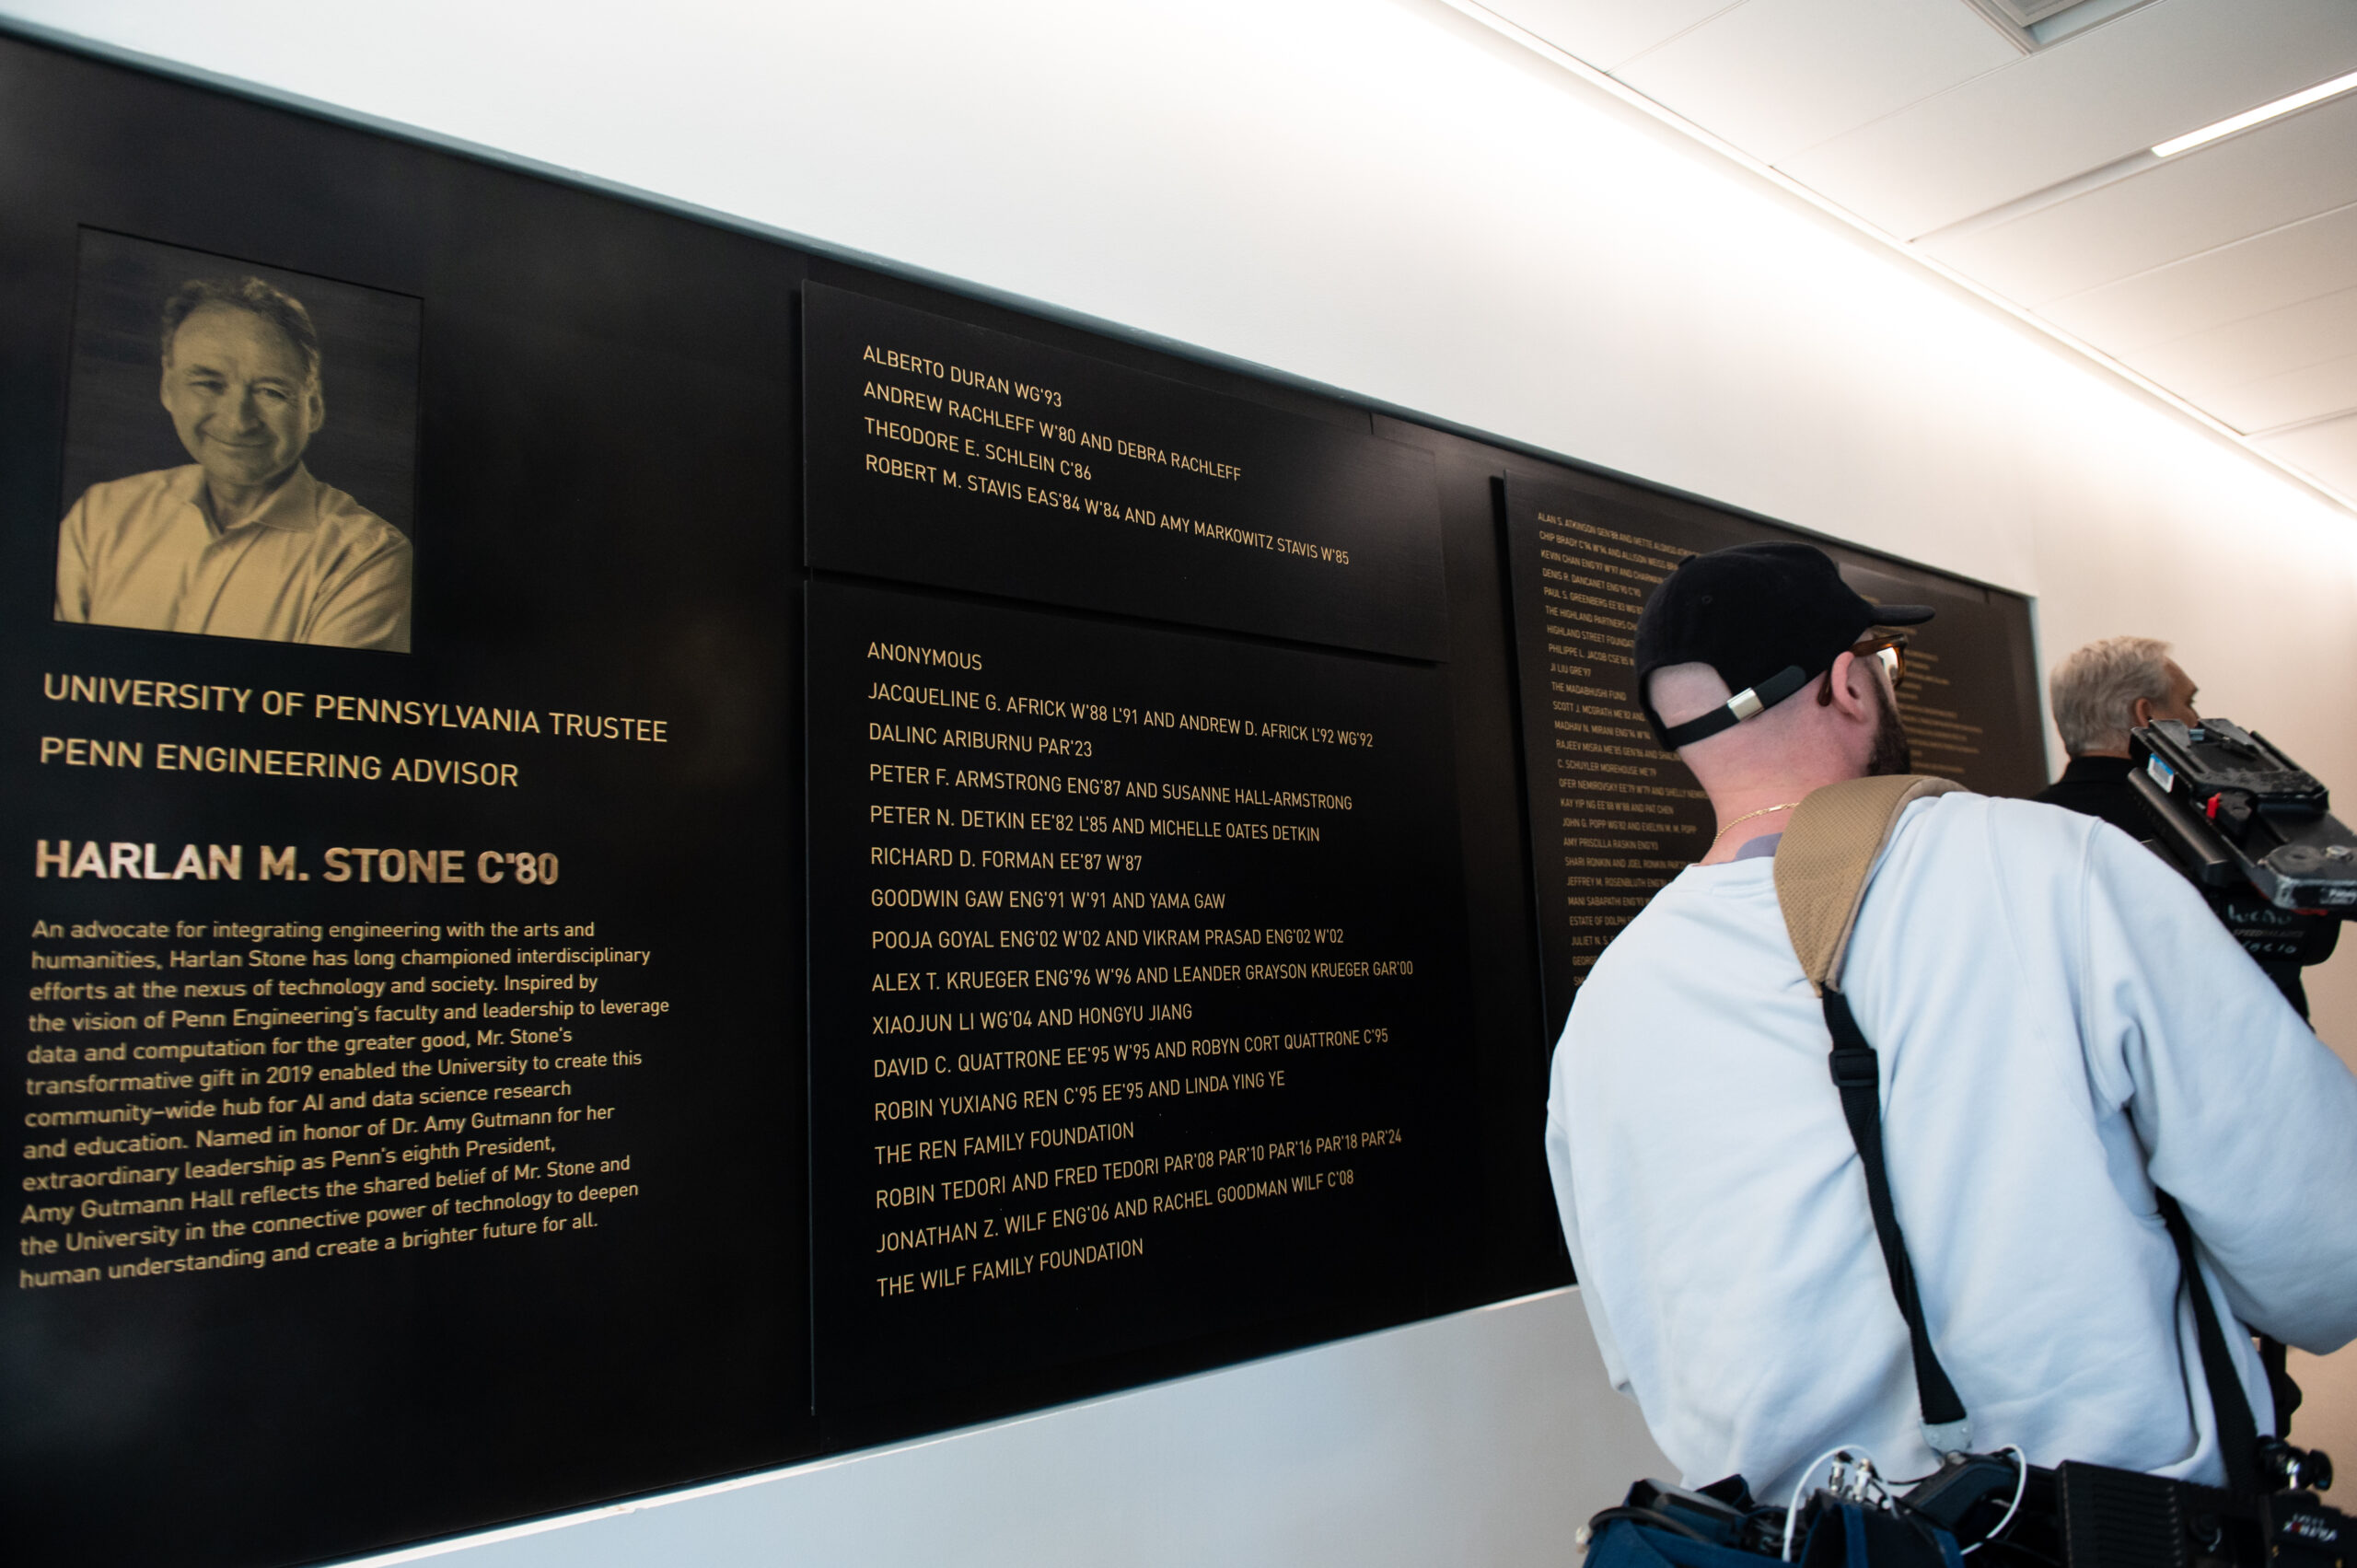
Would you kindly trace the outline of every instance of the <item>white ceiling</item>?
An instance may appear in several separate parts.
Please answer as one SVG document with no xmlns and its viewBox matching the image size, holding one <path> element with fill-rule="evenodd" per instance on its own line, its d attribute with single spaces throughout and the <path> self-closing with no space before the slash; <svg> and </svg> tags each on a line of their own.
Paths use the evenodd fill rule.
<svg viewBox="0 0 2357 1568">
<path fill-rule="evenodd" d="M 2357 69 L 2357 0 L 2090 0 L 2039 26 L 2048 42 L 2002 19 L 2003 0 L 1517 0 L 1480 3 L 1906 244 L 2138 372 L 2345 497 L 2357 495 L 2357 92 L 2163 160 L 2152 145 Z"/>
</svg>

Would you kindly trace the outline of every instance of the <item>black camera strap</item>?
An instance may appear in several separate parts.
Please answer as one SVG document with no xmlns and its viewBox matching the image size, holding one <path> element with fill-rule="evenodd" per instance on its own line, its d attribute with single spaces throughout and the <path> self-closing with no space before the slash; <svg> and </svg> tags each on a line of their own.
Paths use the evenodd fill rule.
<svg viewBox="0 0 2357 1568">
<path fill-rule="evenodd" d="M 2169 1193 L 2157 1191 L 2158 1209 L 2177 1251 L 2182 1279 L 2190 1295 L 2198 1342 L 2226 1477 L 2227 1491 L 2239 1495 L 2255 1495 L 2261 1490 L 2257 1471 L 2258 1436 L 2252 1408 L 2231 1360 L 2228 1345 L 2208 1288 L 2200 1272 L 2191 1231 L 2179 1205 Z"/>
<path fill-rule="evenodd" d="M 1871 1213 L 1894 1296 L 1908 1328 L 1922 1426 L 1927 1444 L 1942 1454 L 1970 1449 L 1969 1418 L 1932 1344 L 1904 1237 L 1895 1213 L 1885 1161 L 1879 1108 L 1879 1064 L 1877 1053 L 1864 1039 L 1841 992 L 1829 983 L 1822 991 L 1823 1010 L 1833 1042 L 1829 1063 L 1845 1118 L 1864 1169 Z"/>
<path fill-rule="evenodd" d="M 1878 1057 L 1859 1027 L 1837 983 L 1871 872 L 1899 818 L 1915 800 L 1959 788 L 1950 781 L 1897 774 L 1850 781 L 1811 792 L 1796 809 L 1775 853 L 1775 883 L 1781 910 L 1804 973 L 1820 999 L 1832 1044 L 1829 1066 L 1864 1173 L 1870 1211 L 1894 1297 L 1908 1328 L 1923 1439 L 1935 1453 L 1946 1454 L 1970 1451 L 1969 1416 L 1933 1348 L 1891 1192 L 1880 1116 Z"/>
</svg>

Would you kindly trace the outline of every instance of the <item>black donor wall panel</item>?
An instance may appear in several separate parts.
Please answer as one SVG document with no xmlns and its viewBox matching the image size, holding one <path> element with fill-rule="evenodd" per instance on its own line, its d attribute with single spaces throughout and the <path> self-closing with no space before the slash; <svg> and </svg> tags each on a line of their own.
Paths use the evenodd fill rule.
<svg viewBox="0 0 2357 1568">
<path fill-rule="evenodd" d="M 1464 1197 L 1433 1159 L 1437 1109 L 1466 1095 L 1461 900 L 1445 682 L 1436 666 L 818 582 L 807 622 L 814 1232 L 819 1402 L 857 1404 L 1088 1361 L 1271 1319 L 1364 1310 L 1419 1292 L 1435 1214 Z M 1428 656 L 1446 646 L 1433 459 L 1418 449 L 938 316 L 814 285 L 805 297 L 810 554 L 819 564 L 1348 647 Z"/>
<path fill-rule="evenodd" d="M 6 790 L 12 1275 L 0 1297 L 7 1550 L 17 1563 L 255 1563 L 318 1559 L 741 1468 L 809 1447 L 802 1225 L 798 959 L 787 816 L 794 586 L 792 317 L 736 303 L 791 296 L 800 261 L 768 245 L 208 93 L 0 40 L 0 789 Z M 163 364 L 158 332 L 173 296 L 195 300 Z M 288 325 L 298 307 L 319 342 L 315 373 Z M 299 461 L 250 522 L 250 493 Z"/>
<path fill-rule="evenodd" d="M 807 623 L 815 1243 L 820 1403 L 868 1401 L 1069 1364 L 1273 1318 L 1395 1298 L 1416 1288 L 1434 1218 L 1431 1111 L 1469 1076 L 1452 943 L 1460 941 L 1443 687 L 1433 669 L 817 583 Z"/>
<path fill-rule="evenodd" d="M 1728 511 L 1600 478 L 1567 474 L 1550 481 L 1515 476 L 1504 488 L 1549 1040 L 1560 1033 L 1578 985 L 1603 948 L 1666 882 L 1707 852 L 1714 820 L 1706 798 L 1685 766 L 1655 741 L 1634 694 L 1631 646 L 1637 616 L 1655 586 L 1687 555 L 1749 542 L 1798 540 L 1826 550 L 1852 586 L 1873 603 L 1932 604 L 1937 617 L 1910 632 L 1909 672 L 1897 698 L 1917 772 L 1946 776 L 1984 794 L 2032 794 L 2046 783 L 2027 601 L 2021 597 Z"/>
</svg>

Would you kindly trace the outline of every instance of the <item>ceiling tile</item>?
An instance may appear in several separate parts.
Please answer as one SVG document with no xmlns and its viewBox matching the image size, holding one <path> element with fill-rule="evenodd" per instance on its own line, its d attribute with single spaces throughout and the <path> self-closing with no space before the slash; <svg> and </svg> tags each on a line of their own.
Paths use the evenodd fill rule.
<svg viewBox="0 0 2357 1568">
<path fill-rule="evenodd" d="M 2100 167 L 2156 143 L 2357 67 L 2357 4 L 2340 0 L 2161 0 L 1779 162 L 1788 174 L 1889 231 L 1911 238 Z"/>
<path fill-rule="evenodd" d="M 2357 285 L 2133 351 L 2123 358 L 2142 373 L 2197 402 L 2212 393 L 2357 352 Z"/>
<path fill-rule="evenodd" d="M 2223 392 L 2212 394 L 2202 406 L 2241 432 L 2258 432 L 2343 412 L 2357 412 L 2357 354 L 2260 379 Z"/>
<path fill-rule="evenodd" d="M 2350 94 L 2287 119 L 2159 163 L 2145 170 L 1998 226 L 1923 241 L 1922 249 L 2016 301 L 2036 306 L 2357 201 L 2357 94 Z"/>
<path fill-rule="evenodd" d="M 2352 417 L 2315 425 L 2260 443 L 2264 447 L 2346 496 L 2357 496 L 2357 415 Z"/>
<path fill-rule="evenodd" d="M 1748 0 L 1617 68 L 1614 74 L 1650 97 L 1770 163 L 2023 57 L 2018 50 L 1960 0 Z"/>
<path fill-rule="evenodd" d="M 2349 206 L 2045 305 L 2038 313 L 2116 356 L 2131 358 L 2135 350 L 2337 291 L 2347 285 L 2357 250 L 2357 206 Z"/>
<path fill-rule="evenodd" d="M 1482 0 L 1487 7 L 1585 62 L 1607 71 L 1722 11 L 1745 4 L 1747 0 Z"/>
</svg>

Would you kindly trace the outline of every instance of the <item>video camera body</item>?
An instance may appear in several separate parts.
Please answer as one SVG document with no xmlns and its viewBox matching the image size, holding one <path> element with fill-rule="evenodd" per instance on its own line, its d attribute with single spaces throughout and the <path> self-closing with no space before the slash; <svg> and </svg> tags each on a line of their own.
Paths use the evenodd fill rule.
<svg viewBox="0 0 2357 1568">
<path fill-rule="evenodd" d="M 2330 814 L 2328 788 L 2263 738 L 2223 719 L 2207 719 L 2198 727 L 2165 719 L 2131 732 L 2129 784 L 2154 820 L 2156 843 L 2205 896 L 2223 924 L 2299 1004 L 2298 969 L 2323 962 L 2334 950 L 2342 923 L 2357 917 L 2357 836 Z"/>
</svg>

